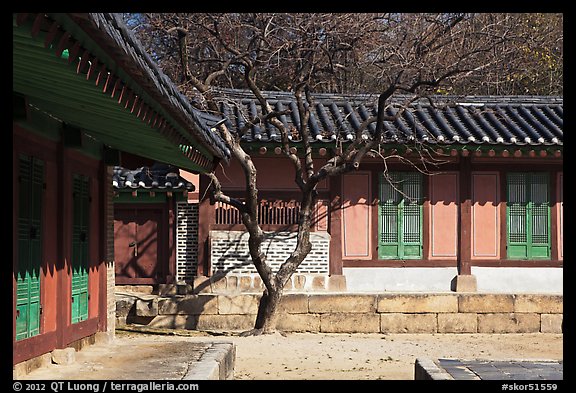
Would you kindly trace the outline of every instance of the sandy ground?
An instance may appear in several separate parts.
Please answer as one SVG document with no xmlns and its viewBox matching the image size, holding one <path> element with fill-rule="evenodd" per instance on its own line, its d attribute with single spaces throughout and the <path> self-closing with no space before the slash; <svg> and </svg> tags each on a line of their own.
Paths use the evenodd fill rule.
<svg viewBox="0 0 576 393">
<path fill-rule="evenodd" d="M 488 359 L 494 360 L 515 359 L 542 359 L 559 360 L 563 359 L 562 334 L 508 334 L 504 335 L 482 334 L 330 334 L 295 333 L 283 337 L 279 335 L 255 337 L 226 337 L 236 344 L 237 352 L 235 372 L 236 379 L 303 379 L 307 380 L 320 379 L 357 380 L 363 379 L 376 380 L 412 380 L 414 376 L 414 365 L 416 358 L 426 357 L 431 358 Z"/>
<path fill-rule="evenodd" d="M 198 332 L 180 331 L 181 335 L 155 335 L 118 331 L 114 342 L 103 347 L 97 345 L 87 348 L 76 354 L 76 364 L 67 366 L 53 366 L 33 372 L 25 379 L 143 379 L 170 379 L 175 377 L 176 365 L 182 363 L 182 359 L 174 347 L 186 352 L 186 347 L 197 341 L 222 341 L 233 342 L 236 346 L 235 379 L 242 380 L 362 380 L 414 380 L 414 363 L 417 358 L 442 358 L 512 360 L 530 359 L 547 360 L 563 360 L 563 338 L 561 334 L 344 334 L 289 333 L 284 336 L 279 334 L 253 337 L 240 337 L 236 334 L 210 335 Z"/>
</svg>

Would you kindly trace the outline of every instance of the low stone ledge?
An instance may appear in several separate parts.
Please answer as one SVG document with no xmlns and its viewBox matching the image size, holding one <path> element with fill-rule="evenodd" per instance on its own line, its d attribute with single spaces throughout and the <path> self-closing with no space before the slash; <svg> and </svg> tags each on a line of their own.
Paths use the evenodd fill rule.
<svg viewBox="0 0 576 393">
<path fill-rule="evenodd" d="M 563 333 L 563 314 L 541 314 L 541 322 L 540 333 Z"/>
<path fill-rule="evenodd" d="M 320 314 L 320 331 L 326 333 L 378 333 L 380 330 L 380 316 L 375 313 L 329 313 L 325 314 Z"/>
<path fill-rule="evenodd" d="M 218 296 L 218 314 L 257 314 L 258 310 L 260 296 L 258 295 L 240 294 L 242 295 L 222 295 Z"/>
<path fill-rule="evenodd" d="M 283 313 L 292 314 L 305 314 L 309 312 L 308 301 L 308 294 L 285 294 L 282 298 L 279 307 L 279 312 Z"/>
<path fill-rule="evenodd" d="M 509 294 L 458 294 L 458 312 L 467 313 L 493 313 L 496 311 L 500 313 L 514 312 L 515 295 Z"/>
<path fill-rule="evenodd" d="M 416 314 L 394 313 L 390 313 L 386 314 L 380 314 L 380 332 L 385 333 L 436 333 L 438 329 L 437 316 L 436 314 Z"/>
<path fill-rule="evenodd" d="M 225 315 L 197 315 L 197 324 L 196 329 L 201 330 L 249 330 L 253 328 L 256 320 L 256 314 L 244 314 L 240 315 L 236 314 L 229 314 Z"/>
<path fill-rule="evenodd" d="M 297 332 L 321 332 L 321 325 L 320 314 L 280 314 L 277 324 L 277 328 L 282 331 Z"/>
<path fill-rule="evenodd" d="M 473 313 L 437 313 L 438 333 L 476 333 L 478 324 L 477 321 L 477 314 Z"/>
<path fill-rule="evenodd" d="M 183 378 L 183 380 L 229 380 L 234 379 L 235 353 L 235 347 L 233 343 L 213 343 L 206 351 L 197 362 L 191 363 L 189 370 Z"/>
<path fill-rule="evenodd" d="M 159 300 L 159 315 L 184 314 L 218 314 L 218 296 L 214 294 L 202 294 L 200 295 L 190 295 L 183 297 L 177 297 L 163 298 Z"/>
<path fill-rule="evenodd" d="M 458 312 L 458 297 L 454 294 L 379 294 L 377 304 L 377 312 L 382 313 L 453 313 Z"/>
<path fill-rule="evenodd" d="M 540 315 L 535 313 L 489 313 L 485 314 L 478 314 L 478 333 L 535 333 L 540 332 L 541 324 Z"/>
<path fill-rule="evenodd" d="M 136 299 L 135 306 L 135 315 L 141 317 L 153 317 L 158 315 L 158 297 L 154 295 L 144 295 L 147 297 L 141 297 Z"/>
<path fill-rule="evenodd" d="M 558 314 L 563 313 L 563 295 L 551 295 L 529 294 L 519 294 L 515 296 L 514 307 L 514 312 L 521 313 L 527 313 Z"/>
<path fill-rule="evenodd" d="M 348 294 L 324 294 L 320 295 L 308 296 L 308 308 L 310 313 L 374 313 L 376 310 L 376 302 L 377 296 L 373 295 Z"/>
</svg>

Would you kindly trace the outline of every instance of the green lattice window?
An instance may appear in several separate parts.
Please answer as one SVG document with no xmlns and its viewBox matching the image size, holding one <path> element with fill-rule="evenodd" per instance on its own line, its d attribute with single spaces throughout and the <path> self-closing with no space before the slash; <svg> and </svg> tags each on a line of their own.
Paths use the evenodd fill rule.
<svg viewBox="0 0 576 393">
<path fill-rule="evenodd" d="M 382 174 L 380 178 L 379 227 L 379 259 L 422 259 L 422 253 L 423 179 L 421 173 L 409 172 L 389 172 L 390 184 Z"/>
<path fill-rule="evenodd" d="M 88 319 L 88 305 L 89 295 L 88 291 L 89 241 L 88 237 L 89 231 L 89 181 L 88 177 L 80 175 L 73 175 L 73 217 L 72 240 L 72 277 L 71 322 L 76 323 Z"/>
<path fill-rule="evenodd" d="M 41 310 L 40 295 L 40 271 L 42 256 L 42 200 L 44 177 L 44 162 L 33 157 L 21 155 L 19 159 L 19 175 L 18 180 L 19 184 L 18 207 L 18 266 L 16 274 L 17 293 L 16 298 L 16 341 L 40 334 L 40 314 Z"/>
<path fill-rule="evenodd" d="M 548 173 L 509 173 L 507 177 L 507 255 L 509 259 L 550 259 L 551 240 L 550 233 L 550 206 L 549 177 Z"/>
</svg>

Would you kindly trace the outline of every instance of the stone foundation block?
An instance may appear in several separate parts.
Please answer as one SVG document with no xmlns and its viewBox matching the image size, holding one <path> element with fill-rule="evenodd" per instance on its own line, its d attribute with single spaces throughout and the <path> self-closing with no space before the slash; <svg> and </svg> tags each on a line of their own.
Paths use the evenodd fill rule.
<svg viewBox="0 0 576 393">
<path fill-rule="evenodd" d="M 197 329 L 198 323 L 198 315 L 159 315 L 149 322 L 146 326 L 155 328 L 176 329 L 188 329 L 193 330 Z"/>
<path fill-rule="evenodd" d="M 52 363 L 60 365 L 69 365 L 74 363 L 76 359 L 75 356 L 76 352 L 74 348 L 66 348 L 62 349 L 54 349 L 51 353 L 51 357 Z"/>
<path fill-rule="evenodd" d="M 541 323 L 540 332 L 545 333 L 563 333 L 563 314 L 541 314 Z"/>
<path fill-rule="evenodd" d="M 494 313 L 496 310 L 501 313 L 514 312 L 515 295 L 509 294 L 462 294 L 458 296 L 458 311 L 464 313 Z"/>
<path fill-rule="evenodd" d="M 240 276 L 239 279 L 239 290 L 242 292 L 248 292 L 252 290 L 253 290 L 252 285 L 252 277 L 250 276 Z"/>
<path fill-rule="evenodd" d="M 197 316 L 197 324 L 196 329 L 201 330 L 248 330 L 253 328 L 256 318 L 256 314 L 251 314 L 235 315 L 230 314 L 226 315 L 201 315 Z"/>
<path fill-rule="evenodd" d="M 154 289 L 152 285 L 115 285 L 115 290 L 117 293 L 120 292 L 132 293 L 149 295 L 153 293 Z"/>
<path fill-rule="evenodd" d="M 438 333 L 477 333 L 477 314 L 473 313 L 437 313 Z"/>
<path fill-rule="evenodd" d="M 41 355 L 17 364 L 13 365 L 13 379 L 19 379 L 23 377 L 33 371 L 40 368 L 47 367 L 52 363 L 52 356 L 50 352 L 45 354 Z"/>
<path fill-rule="evenodd" d="M 137 298 L 130 296 L 116 295 L 116 318 L 125 318 L 129 315 L 134 315 L 135 310 L 134 306 Z"/>
<path fill-rule="evenodd" d="M 478 314 L 478 333 L 535 333 L 540 331 L 540 315 L 533 313 L 489 313 L 487 314 Z"/>
<path fill-rule="evenodd" d="M 346 277 L 343 275 L 333 275 L 328 277 L 328 289 L 329 291 L 338 292 L 342 292 L 346 291 Z"/>
<path fill-rule="evenodd" d="M 384 313 L 440 313 L 444 312 L 449 313 L 453 313 L 458 312 L 458 300 L 456 295 L 446 294 L 447 295 L 437 294 L 411 294 L 407 295 L 397 294 L 378 294 L 377 312 Z"/>
<path fill-rule="evenodd" d="M 227 288 L 227 279 L 225 276 L 221 275 L 215 276 L 217 275 L 210 277 L 210 284 L 212 293 L 217 292 L 226 292 Z"/>
<path fill-rule="evenodd" d="M 523 294 L 516 295 L 514 306 L 514 311 L 520 313 L 539 313 L 554 314 L 563 312 L 563 295 L 545 295 Z"/>
<path fill-rule="evenodd" d="M 212 291 L 211 283 L 209 277 L 201 276 L 199 276 L 194 278 L 193 285 L 193 289 L 194 293 L 211 293 Z"/>
<path fill-rule="evenodd" d="M 237 276 L 228 276 L 224 279 L 226 279 L 226 287 L 227 291 L 231 292 L 235 292 L 239 290 L 239 277 Z"/>
<path fill-rule="evenodd" d="M 280 301 L 279 310 L 280 313 L 295 314 L 303 314 L 308 313 L 308 294 L 285 294 Z"/>
<path fill-rule="evenodd" d="M 185 297 L 169 298 L 159 300 L 159 314 L 163 315 L 170 314 L 218 314 L 218 296 L 213 294 L 202 294 L 200 295 L 190 295 Z"/>
<path fill-rule="evenodd" d="M 265 287 L 265 286 L 260 276 L 255 276 L 253 279 L 253 289 L 257 291 L 263 291 Z"/>
<path fill-rule="evenodd" d="M 348 295 L 344 294 L 323 294 L 321 295 L 317 295 L 309 296 L 308 303 L 309 312 L 314 313 L 374 313 L 376 310 L 376 295 L 356 295 L 352 294 Z"/>
<path fill-rule="evenodd" d="M 112 343 L 114 339 L 114 335 L 110 332 L 96 332 L 95 335 L 95 344 L 108 344 Z"/>
<path fill-rule="evenodd" d="M 290 277 L 285 284 L 283 289 L 285 290 L 283 291 L 291 291 L 293 288 L 293 282 L 292 277 Z"/>
<path fill-rule="evenodd" d="M 477 281 L 476 276 L 472 275 L 456 275 L 451 282 L 451 290 L 457 292 L 477 292 Z"/>
<path fill-rule="evenodd" d="M 135 305 L 135 312 L 136 316 L 145 317 L 153 317 L 158 315 L 158 297 L 153 295 L 145 295 L 145 297 L 141 297 L 136 300 Z"/>
<path fill-rule="evenodd" d="M 277 328 L 282 331 L 299 332 L 319 332 L 321 328 L 320 314 L 281 314 L 278 319 Z"/>
<path fill-rule="evenodd" d="M 258 295 L 240 294 L 242 295 L 222 295 L 218 296 L 218 314 L 257 314 L 258 310 L 260 296 Z"/>
<path fill-rule="evenodd" d="M 381 319 L 380 324 L 380 331 L 383 333 L 436 333 L 438 329 L 437 326 L 437 314 L 416 314 L 394 313 L 387 313 L 385 314 L 380 314 Z"/>
<path fill-rule="evenodd" d="M 302 275 L 294 275 L 293 278 L 294 290 L 304 290 L 304 289 L 306 282 L 306 276 Z"/>
<path fill-rule="evenodd" d="M 379 315 L 375 313 L 371 314 L 363 313 L 331 313 L 327 314 L 320 314 L 320 331 L 328 333 L 375 333 L 379 332 L 379 325 L 380 319 Z"/>
<path fill-rule="evenodd" d="M 311 289 L 315 291 L 321 291 L 326 290 L 326 283 L 325 285 L 326 277 L 324 276 L 315 276 L 312 278 L 312 282 Z"/>
</svg>

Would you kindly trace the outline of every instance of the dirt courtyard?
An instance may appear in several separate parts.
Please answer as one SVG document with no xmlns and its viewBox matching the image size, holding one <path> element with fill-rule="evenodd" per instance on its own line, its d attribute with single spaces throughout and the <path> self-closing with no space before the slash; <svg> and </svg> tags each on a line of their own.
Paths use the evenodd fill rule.
<svg viewBox="0 0 576 393">
<path fill-rule="evenodd" d="M 182 360 L 181 354 L 175 354 L 174 347 L 185 350 L 185 346 L 180 344 L 202 341 L 222 341 L 233 342 L 236 346 L 235 380 L 414 380 L 414 363 L 417 358 L 448 358 L 502 360 L 563 360 L 563 334 L 351 334 L 293 333 L 246 337 L 240 337 L 236 332 L 214 335 L 193 331 L 163 331 L 170 334 L 145 334 L 118 330 L 114 342 L 86 348 L 76 354 L 76 363 L 65 366 L 53 366 L 32 372 L 24 379 L 142 379 L 141 376 L 152 379 L 171 379 Z M 155 361 L 145 360 L 151 350 Z"/>
<path fill-rule="evenodd" d="M 414 380 L 414 365 L 416 358 L 448 358 L 501 360 L 510 359 L 542 359 L 559 360 L 563 359 L 563 343 L 561 334 L 348 334 L 331 334 L 293 333 L 283 337 L 279 335 L 254 337 L 225 337 L 236 344 L 236 356 L 235 379 L 298 379 L 302 380 L 327 379 L 352 380 Z"/>
</svg>

